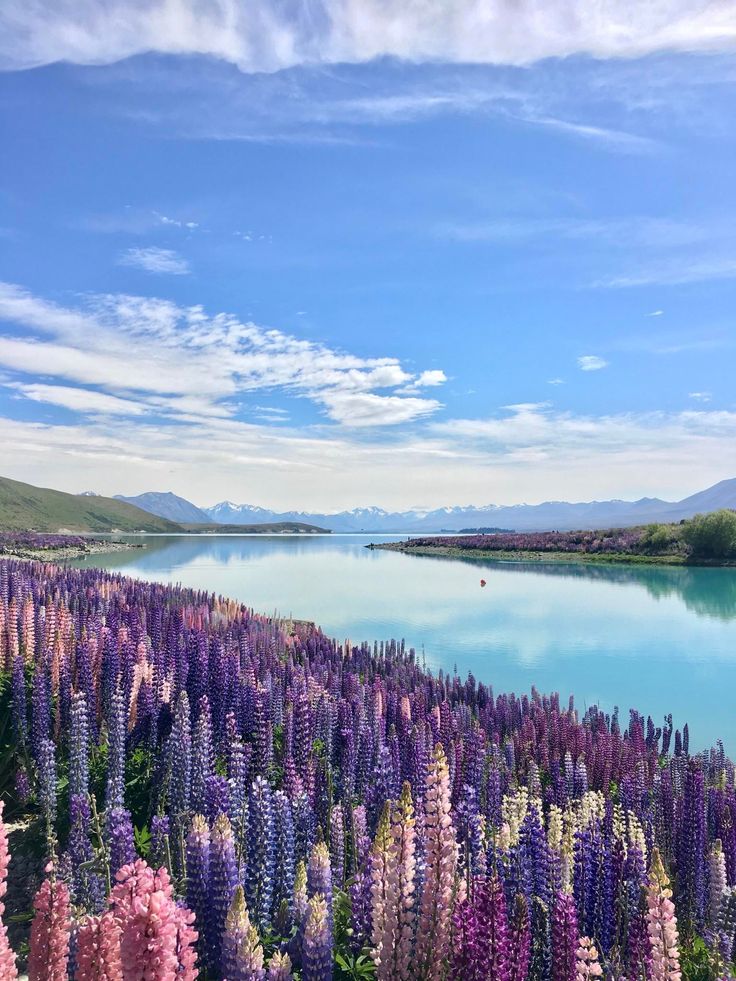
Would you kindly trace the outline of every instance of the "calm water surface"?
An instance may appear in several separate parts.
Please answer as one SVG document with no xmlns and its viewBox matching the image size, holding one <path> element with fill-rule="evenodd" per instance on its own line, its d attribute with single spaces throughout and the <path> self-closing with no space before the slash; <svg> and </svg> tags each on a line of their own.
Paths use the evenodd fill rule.
<svg viewBox="0 0 736 981">
<path fill-rule="evenodd" d="M 692 746 L 702 748 L 721 738 L 731 756 L 736 749 L 736 569 L 586 566 L 571 564 L 534 565 L 412 556 L 365 549 L 367 542 L 383 540 L 380 536 L 339 535 L 308 537 L 260 536 L 171 536 L 146 538 L 146 548 L 97 556 L 73 564 L 101 566 L 152 580 L 174 582 L 234 597 L 258 610 L 314 620 L 331 636 L 354 641 L 401 638 L 425 656 L 428 667 L 473 674 L 499 692 L 537 690 L 574 694 L 579 707 L 597 702 L 608 711 L 618 704 L 623 715 L 633 705 L 659 722 L 666 712 L 673 712 L 676 725 L 690 724 Z"/>
</svg>

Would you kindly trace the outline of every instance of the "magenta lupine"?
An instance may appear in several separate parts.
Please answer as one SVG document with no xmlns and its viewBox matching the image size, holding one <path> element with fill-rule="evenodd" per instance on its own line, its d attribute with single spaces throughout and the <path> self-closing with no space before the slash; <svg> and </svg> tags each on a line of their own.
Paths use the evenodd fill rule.
<svg viewBox="0 0 736 981">
<path fill-rule="evenodd" d="M 457 859 L 457 847 L 451 813 L 450 782 L 447 761 L 442 745 L 437 743 L 427 776 L 424 800 L 425 830 L 425 871 L 416 937 L 415 969 L 418 977 L 424 981 L 438 981 L 442 976 L 447 955 L 451 923 L 451 905 Z"/>
<path fill-rule="evenodd" d="M 577 952 L 579 944 L 579 937 L 576 913 L 572 895 L 564 892 L 558 892 L 553 906 L 551 923 L 552 941 L 552 973 L 553 981 L 576 981 L 577 971 Z"/>
<path fill-rule="evenodd" d="M 7 891 L 7 878 L 10 859 L 7 830 L 3 818 L 4 802 L 0 801 L 0 977 L 5 981 L 11 981 L 17 977 L 16 959 L 8 940 L 7 928 L 3 920 L 5 906 L 3 901 Z"/>
<path fill-rule="evenodd" d="M 658 850 L 654 849 L 652 854 L 649 881 L 646 891 L 647 913 L 647 925 L 650 947 L 650 981 L 680 981 L 681 974 L 680 969 L 679 942 L 677 923 L 669 880 L 661 860 Z"/>
<path fill-rule="evenodd" d="M 31 927 L 28 966 L 28 981 L 67 981 L 67 975 L 71 929 L 71 907 L 68 887 L 64 882 L 53 877 L 53 868 L 49 865 L 46 869 L 47 875 L 34 899 L 34 915 Z"/>
<path fill-rule="evenodd" d="M 510 955 L 509 959 L 510 977 L 509 981 L 526 981 L 528 973 L 531 955 L 531 927 L 528 907 L 525 897 L 517 893 L 510 925 L 509 944 Z"/>
</svg>

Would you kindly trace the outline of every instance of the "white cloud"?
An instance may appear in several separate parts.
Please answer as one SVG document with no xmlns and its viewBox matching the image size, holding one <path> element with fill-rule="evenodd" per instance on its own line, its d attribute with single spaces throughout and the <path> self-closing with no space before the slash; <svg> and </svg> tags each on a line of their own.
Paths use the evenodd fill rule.
<svg viewBox="0 0 736 981">
<path fill-rule="evenodd" d="M 547 383 L 555 386 L 565 384 L 564 379 L 558 377 L 549 379 Z"/>
<path fill-rule="evenodd" d="M 387 55 L 413 61 L 439 61 L 526 65 L 545 58 L 587 53 L 597 58 L 632 57 L 659 51 L 731 50 L 736 42 L 736 8 L 727 0 L 664 0 L 646 5 L 635 0 L 613 0 L 603 5 L 583 0 L 551 0 L 544 4 L 529 0 L 510 4 L 502 0 L 419 0 L 411 5 L 398 0 L 318 0 L 306 10 L 291 4 L 275 5 L 269 0 L 149 0 L 108 0 L 40 0 L 31 4 L 18 0 L 5 0 L 0 17 L 0 63 L 10 67 L 27 67 L 63 60 L 86 64 L 108 63 L 149 50 L 172 54 L 199 53 L 233 62 L 245 71 L 271 71 L 298 64 L 360 62 Z"/>
<path fill-rule="evenodd" d="M 608 366 L 608 362 L 601 357 L 594 355 L 585 355 L 577 358 L 577 363 L 580 370 L 587 372 L 600 370 Z"/>
<path fill-rule="evenodd" d="M 652 317 L 658 317 L 663 315 L 664 311 L 662 310 L 656 310 L 647 314 L 647 316 Z"/>
<path fill-rule="evenodd" d="M 151 246 L 130 248 L 119 257 L 119 264 L 137 267 L 154 274 L 162 274 L 185 275 L 191 271 L 188 261 L 173 250 Z"/>
<path fill-rule="evenodd" d="M 146 406 L 138 402 L 87 389 L 64 386 L 40 384 L 9 383 L 7 387 L 14 389 L 27 399 L 59 406 L 78 412 L 107 415 L 141 415 L 147 412 Z"/>
<path fill-rule="evenodd" d="M 313 401 L 329 419 L 351 426 L 390 425 L 423 417 L 439 408 L 435 400 L 401 395 L 415 384 L 440 384 L 438 369 L 416 375 L 406 371 L 395 357 L 362 358 L 253 323 L 244 323 L 224 312 L 210 316 L 199 306 L 184 308 L 166 300 L 120 295 L 90 296 L 80 308 L 65 308 L 36 297 L 17 286 L 0 283 L 0 319 L 26 329 L 24 336 L 0 335 L 0 364 L 19 373 L 36 374 L 42 364 L 44 374 L 64 382 L 101 389 L 116 399 L 145 403 L 151 411 L 191 419 L 235 416 L 238 400 L 249 392 L 278 390 Z M 52 386 L 45 393 L 45 400 L 69 398 Z"/>
<path fill-rule="evenodd" d="M 697 402 L 704 403 L 709 403 L 712 399 L 712 393 L 705 391 L 697 391 L 693 392 L 690 392 L 688 397 L 693 400 Z"/>
<path fill-rule="evenodd" d="M 429 387 L 434 387 L 443 384 L 447 381 L 447 377 L 444 371 L 437 369 L 424 371 L 417 377 L 416 385 L 420 387 L 424 386 Z"/>
</svg>

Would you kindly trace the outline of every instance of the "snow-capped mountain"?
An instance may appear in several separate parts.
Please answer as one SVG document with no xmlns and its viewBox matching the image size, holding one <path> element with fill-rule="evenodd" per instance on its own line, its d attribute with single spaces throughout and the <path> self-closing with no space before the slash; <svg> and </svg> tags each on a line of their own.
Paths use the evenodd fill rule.
<svg viewBox="0 0 736 981">
<path fill-rule="evenodd" d="M 519 531 L 565 530 L 629 526 L 658 521 L 678 521 L 696 514 L 725 507 L 736 508 L 736 478 L 720 482 L 679 502 L 668 502 L 655 498 L 643 498 L 635 502 L 616 500 L 575 503 L 551 501 L 536 505 L 447 506 L 435 509 L 416 508 L 401 512 L 391 512 L 379 507 L 360 507 L 335 513 L 316 513 L 301 511 L 278 512 L 258 506 L 223 501 L 211 507 L 199 508 L 176 495 L 150 493 L 131 498 L 120 498 L 160 516 L 183 522 L 210 522 L 239 525 L 276 522 L 303 522 L 338 532 L 371 532 L 428 534 L 473 528 L 490 527 Z"/>
</svg>

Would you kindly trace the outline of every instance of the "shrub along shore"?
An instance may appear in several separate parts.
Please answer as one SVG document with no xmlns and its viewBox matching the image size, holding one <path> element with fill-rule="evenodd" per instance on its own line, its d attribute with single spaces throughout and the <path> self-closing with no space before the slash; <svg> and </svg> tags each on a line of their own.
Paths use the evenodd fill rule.
<svg viewBox="0 0 736 981">
<path fill-rule="evenodd" d="M 518 533 L 506 532 L 410 538 L 406 541 L 372 544 L 366 547 L 414 554 L 468 558 L 492 558 L 499 561 L 560 562 L 578 561 L 612 563 L 649 564 L 736 565 L 736 512 L 725 509 L 675 524 L 653 524 L 632 528 L 589 531 Z"/>
</svg>

